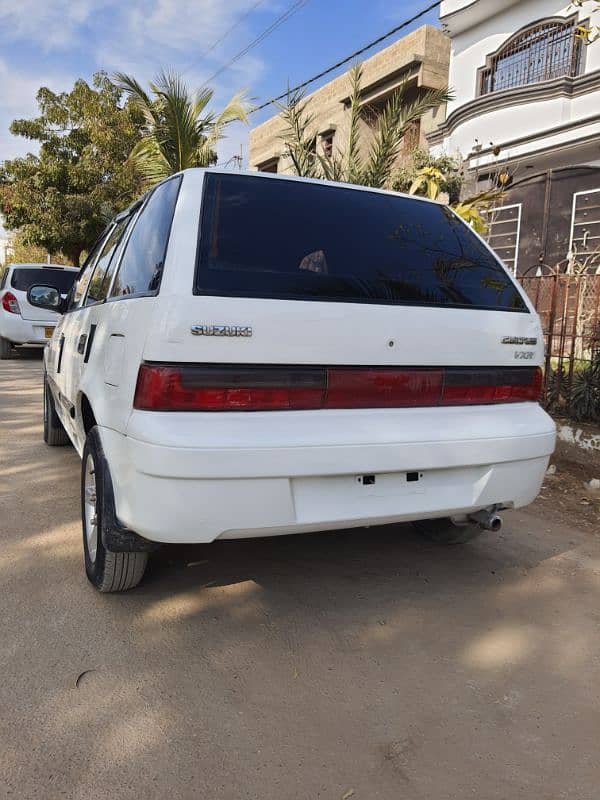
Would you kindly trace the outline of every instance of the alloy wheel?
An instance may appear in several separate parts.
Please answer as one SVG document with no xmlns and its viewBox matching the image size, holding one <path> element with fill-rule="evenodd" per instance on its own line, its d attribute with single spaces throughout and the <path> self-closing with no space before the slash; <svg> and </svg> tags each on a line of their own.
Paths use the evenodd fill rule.
<svg viewBox="0 0 600 800">
<path fill-rule="evenodd" d="M 85 466 L 84 498 L 85 504 L 85 527 L 86 541 L 89 559 L 93 563 L 96 559 L 98 540 L 97 494 L 95 472 L 95 463 L 92 455 L 88 454 Z"/>
</svg>

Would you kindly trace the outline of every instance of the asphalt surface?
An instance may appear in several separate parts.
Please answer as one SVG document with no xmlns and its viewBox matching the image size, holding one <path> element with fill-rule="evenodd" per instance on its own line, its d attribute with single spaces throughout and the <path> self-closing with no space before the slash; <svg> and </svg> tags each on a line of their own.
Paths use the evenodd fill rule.
<svg viewBox="0 0 600 800">
<path fill-rule="evenodd" d="M 134 799 L 371 800 L 507 799 L 598 799 L 600 778 L 600 535 L 555 524 L 532 511 L 507 514 L 503 531 L 462 547 L 442 548 L 420 541 L 407 526 L 167 549 L 154 557 L 143 585 L 126 595 L 99 595 L 87 583 L 83 569 L 79 512 L 79 461 L 72 448 L 48 448 L 42 443 L 41 361 L 21 359 L 0 363 L 0 798 Z"/>
</svg>

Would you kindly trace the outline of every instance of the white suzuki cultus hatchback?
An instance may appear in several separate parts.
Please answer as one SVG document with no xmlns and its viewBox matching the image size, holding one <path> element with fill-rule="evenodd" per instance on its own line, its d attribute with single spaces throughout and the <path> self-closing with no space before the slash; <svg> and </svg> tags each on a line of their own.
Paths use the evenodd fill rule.
<svg viewBox="0 0 600 800">
<path fill-rule="evenodd" d="M 85 564 L 89 579 L 101 592 L 129 589 L 141 580 L 149 554 L 160 543 L 189 543 L 412 521 L 420 532 L 440 542 L 465 542 L 481 529 L 499 530 L 499 510 L 524 506 L 537 496 L 555 441 L 555 425 L 538 403 L 542 379 L 543 345 L 539 319 L 528 299 L 487 245 L 445 206 L 431 201 L 371 189 L 264 174 L 190 170 L 166 180 L 114 220 L 92 250 L 66 301 L 51 283 L 30 287 L 29 302 L 62 315 L 45 353 L 44 438 L 52 446 L 71 440 L 82 457 L 81 499 Z"/>
</svg>

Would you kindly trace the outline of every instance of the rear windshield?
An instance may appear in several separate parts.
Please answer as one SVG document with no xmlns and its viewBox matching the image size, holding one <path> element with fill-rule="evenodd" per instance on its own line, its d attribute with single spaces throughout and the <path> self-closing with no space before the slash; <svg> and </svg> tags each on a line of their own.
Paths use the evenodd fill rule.
<svg viewBox="0 0 600 800">
<path fill-rule="evenodd" d="M 67 293 L 70 289 L 77 275 L 77 271 L 68 271 L 57 269 L 29 268 L 17 269 L 12 272 L 11 285 L 14 289 L 21 291 L 28 291 L 31 286 L 36 285 L 48 285 L 58 289 L 63 294 Z"/>
<path fill-rule="evenodd" d="M 231 174 L 206 174 L 195 294 L 273 298 L 527 311 L 525 302 L 502 266 L 474 234 L 443 205 L 405 197 L 340 187 Z"/>
</svg>

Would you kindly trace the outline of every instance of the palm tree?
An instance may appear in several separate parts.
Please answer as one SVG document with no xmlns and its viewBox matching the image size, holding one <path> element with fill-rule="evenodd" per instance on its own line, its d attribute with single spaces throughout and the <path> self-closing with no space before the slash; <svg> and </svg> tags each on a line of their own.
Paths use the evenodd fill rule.
<svg viewBox="0 0 600 800">
<path fill-rule="evenodd" d="M 291 160 L 295 173 L 300 176 L 346 182 L 377 188 L 394 188 L 397 176 L 397 159 L 401 151 L 403 139 L 409 127 L 427 111 L 436 109 L 453 97 L 448 87 L 428 91 L 412 101 L 406 101 L 406 84 L 401 84 L 388 100 L 377 120 L 374 136 L 365 157 L 361 152 L 359 131 L 365 108 L 361 101 L 362 66 L 358 64 L 350 72 L 351 89 L 347 140 L 345 149 L 327 156 L 316 153 L 317 136 L 314 130 L 314 115 L 309 112 L 309 102 L 301 92 L 290 92 L 285 105 L 280 106 L 282 118 L 286 126 L 282 135 L 285 155 Z M 481 235 L 485 234 L 487 225 L 481 212 L 491 209 L 504 198 L 503 188 L 493 188 L 450 203 L 452 209 Z M 424 195 L 435 201 L 441 195 L 446 178 L 441 169 L 430 164 L 423 166 L 414 172 L 408 190 L 410 194 Z"/>
<path fill-rule="evenodd" d="M 417 171 L 409 189 L 409 194 L 422 194 L 430 199 L 436 200 L 440 193 L 442 184 L 444 180 L 444 175 L 441 170 L 433 166 L 426 166 Z"/>
<path fill-rule="evenodd" d="M 123 73 L 116 73 L 115 78 L 116 85 L 128 94 L 132 103 L 142 112 L 145 122 L 142 138 L 133 149 L 129 158 L 136 164 L 149 187 L 184 168 L 208 166 L 216 162 L 215 146 L 224 135 L 224 128 L 229 122 L 238 121 L 247 122 L 249 106 L 242 92 L 236 94 L 218 115 L 207 108 L 213 97 L 213 90 L 206 87 L 192 94 L 181 78 L 174 73 L 164 71 L 149 85 L 150 93 L 146 92 L 136 79 Z"/>
<path fill-rule="evenodd" d="M 397 159 L 401 151 L 403 139 L 408 129 L 428 111 L 435 109 L 453 97 L 447 87 L 427 91 L 415 99 L 409 101 L 406 96 L 407 84 L 403 83 L 391 95 L 377 119 L 373 139 L 363 160 L 359 140 L 360 123 L 364 112 L 361 96 L 362 67 L 359 63 L 350 72 L 351 88 L 347 142 L 344 150 L 325 156 L 316 153 L 316 134 L 312 132 L 314 117 L 308 110 L 308 102 L 301 92 L 290 92 L 286 104 L 280 107 L 286 127 L 281 137 L 284 143 L 285 152 L 292 162 L 294 170 L 300 176 L 342 181 L 378 188 L 390 187 Z"/>
</svg>

